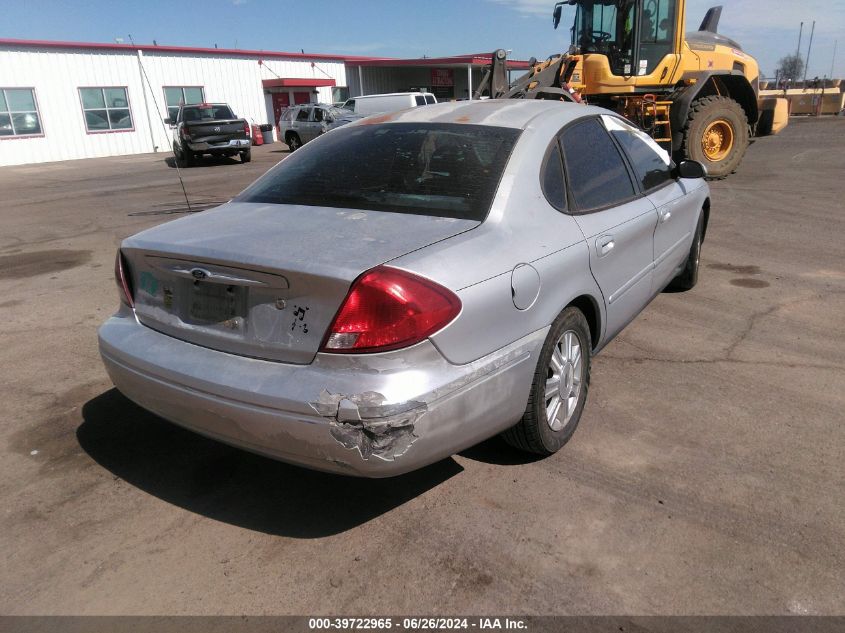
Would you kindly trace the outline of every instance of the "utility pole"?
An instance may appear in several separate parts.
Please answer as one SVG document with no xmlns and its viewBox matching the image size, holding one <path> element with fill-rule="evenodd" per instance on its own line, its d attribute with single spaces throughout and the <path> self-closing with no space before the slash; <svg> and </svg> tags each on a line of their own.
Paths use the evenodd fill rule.
<svg viewBox="0 0 845 633">
<path fill-rule="evenodd" d="M 805 82 L 806 78 L 809 64 L 811 50 L 814 31 L 815 23 L 814 19 L 812 26 L 810 38 L 808 46 L 807 58 L 804 70 L 804 76 L 803 78 Z"/>
<path fill-rule="evenodd" d="M 800 24 L 799 36 L 797 50 L 795 55 L 800 56 L 800 49 L 803 30 L 803 20 Z"/>
<path fill-rule="evenodd" d="M 838 40 L 835 40 L 834 44 L 834 48 L 832 60 L 831 65 L 830 78 L 833 79 L 833 76 L 835 60 L 837 48 Z"/>
</svg>

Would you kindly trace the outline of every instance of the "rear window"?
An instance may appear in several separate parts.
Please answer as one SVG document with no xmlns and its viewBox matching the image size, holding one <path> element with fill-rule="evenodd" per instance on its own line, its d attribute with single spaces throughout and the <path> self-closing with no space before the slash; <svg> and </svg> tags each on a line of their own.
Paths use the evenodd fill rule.
<svg viewBox="0 0 845 633">
<path fill-rule="evenodd" d="M 220 120 L 232 119 L 236 118 L 229 107 L 226 105 L 214 105 L 209 104 L 186 107 L 183 108 L 183 121 Z"/>
<path fill-rule="evenodd" d="M 340 128 L 303 147 L 263 176 L 238 197 L 238 201 L 374 210 L 482 221 L 487 215 L 507 160 L 520 134 L 520 130 L 500 127 L 437 123 L 393 123 Z"/>
</svg>

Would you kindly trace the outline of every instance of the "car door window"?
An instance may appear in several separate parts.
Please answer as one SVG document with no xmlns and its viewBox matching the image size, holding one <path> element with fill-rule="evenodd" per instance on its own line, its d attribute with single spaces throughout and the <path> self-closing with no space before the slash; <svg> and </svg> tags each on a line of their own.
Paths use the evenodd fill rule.
<svg viewBox="0 0 845 633">
<path fill-rule="evenodd" d="M 541 182 L 543 193 L 550 204 L 558 210 L 566 210 L 566 194 L 561 157 L 557 141 L 555 141 L 548 150 L 541 169 Z"/>
<path fill-rule="evenodd" d="M 609 133 L 617 140 L 630 160 L 631 165 L 643 191 L 649 191 L 661 186 L 673 180 L 671 172 L 671 160 L 668 153 L 644 132 L 627 123 L 618 117 L 602 115 L 601 119 Z"/>
<path fill-rule="evenodd" d="M 302 108 L 297 115 L 296 120 L 302 122 L 307 122 L 309 117 L 309 109 L 303 108 Z"/>
<path fill-rule="evenodd" d="M 576 209 L 582 212 L 599 209 L 619 204 L 634 197 L 636 193 L 623 159 L 616 146 L 599 121 L 593 117 L 578 122 L 565 128 L 559 136 L 563 153 L 570 189 Z"/>
<path fill-rule="evenodd" d="M 426 105 L 425 97 L 421 95 L 417 95 L 419 96 L 415 96 L 415 102 L 417 106 L 421 106 Z"/>
</svg>

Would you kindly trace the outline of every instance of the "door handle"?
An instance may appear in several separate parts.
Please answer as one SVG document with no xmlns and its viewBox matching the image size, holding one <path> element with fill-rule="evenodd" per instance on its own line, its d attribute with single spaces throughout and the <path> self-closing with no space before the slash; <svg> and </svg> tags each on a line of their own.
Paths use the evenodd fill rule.
<svg viewBox="0 0 845 633">
<path fill-rule="evenodd" d="M 667 222 L 671 217 L 672 214 L 670 210 L 666 209 L 660 211 L 660 222 L 663 223 Z"/>
<path fill-rule="evenodd" d="M 600 257 L 608 255 L 614 248 L 615 244 L 614 237 L 611 235 L 606 235 L 597 239 L 596 244 L 596 249 Z"/>
</svg>

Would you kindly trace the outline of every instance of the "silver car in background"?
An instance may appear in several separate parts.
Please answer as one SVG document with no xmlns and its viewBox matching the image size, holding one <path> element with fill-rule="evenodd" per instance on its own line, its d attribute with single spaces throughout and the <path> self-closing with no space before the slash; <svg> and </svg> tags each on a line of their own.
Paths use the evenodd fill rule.
<svg viewBox="0 0 845 633">
<path fill-rule="evenodd" d="M 281 113 L 279 121 L 279 130 L 280 138 L 289 146 L 290 151 L 294 151 L 303 145 L 328 131 L 363 118 L 363 116 L 342 108 L 333 105 L 315 104 L 304 104 L 287 108 Z"/>
<path fill-rule="evenodd" d="M 514 446 L 548 456 L 572 437 L 585 405 L 591 358 L 669 284 L 684 289 L 694 286 L 709 212 L 709 190 L 699 163 L 672 164 L 665 152 L 627 121 L 600 108 L 546 101 L 492 100 L 439 104 L 360 121 L 319 138 L 277 165 L 232 201 L 220 207 L 149 229 L 125 240 L 118 251 L 115 270 L 122 302 L 119 311 L 99 328 L 100 353 L 114 383 L 128 398 L 162 417 L 206 436 L 284 461 L 331 472 L 377 477 L 401 474 L 449 456 L 500 432 Z"/>
</svg>

